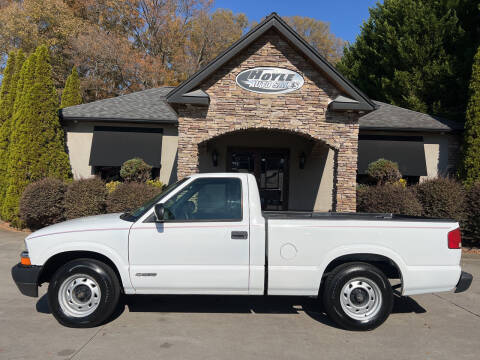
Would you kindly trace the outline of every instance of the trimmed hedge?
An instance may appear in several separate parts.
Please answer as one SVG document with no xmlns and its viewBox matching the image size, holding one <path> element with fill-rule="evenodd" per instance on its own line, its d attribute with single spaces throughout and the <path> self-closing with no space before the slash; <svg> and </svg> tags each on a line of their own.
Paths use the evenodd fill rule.
<svg viewBox="0 0 480 360">
<path fill-rule="evenodd" d="M 463 243 L 467 244 L 471 246 L 480 246 L 480 183 L 476 183 L 476 184 L 470 187 L 466 194 L 466 215 L 464 223 L 462 224 L 463 232 Z"/>
<path fill-rule="evenodd" d="M 366 174 L 375 181 L 375 183 L 379 185 L 390 184 L 394 183 L 398 181 L 403 177 L 399 170 L 398 164 L 389 160 L 383 159 L 379 159 L 369 164 L 367 169 Z"/>
<path fill-rule="evenodd" d="M 121 183 L 107 196 L 107 212 L 112 213 L 130 211 L 135 209 L 153 197 L 162 192 L 162 188 L 161 188 L 143 183 L 129 182 L 125 183 Z"/>
<path fill-rule="evenodd" d="M 437 178 L 435 179 L 427 180 L 415 186 L 417 197 L 422 205 L 423 209 L 422 215 L 429 217 L 454 219 L 461 222 L 465 216 L 465 191 L 462 185 L 453 179 L 449 178 Z"/>
<path fill-rule="evenodd" d="M 105 212 L 106 202 L 106 196 L 107 190 L 104 182 L 100 178 L 96 178 L 83 179 L 72 182 L 68 187 L 65 197 L 65 217 L 68 219 L 101 214 Z"/>
<path fill-rule="evenodd" d="M 357 212 L 376 213 L 393 213 L 395 214 L 421 216 L 422 212 L 422 206 L 418 200 L 414 192 L 411 188 L 402 186 L 397 184 L 384 184 L 386 185 L 368 186 L 359 186 L 357 190 Z"/>
<path fill-rule="evenodd" d="M 146 163 L 143 159 L 139 158 L 134 158 L 124 162 L 120 170 L 120 175 L 123 180 L 127 182 L 145 182 L 151 178 L 151 173 L 152 167 Z"/>
<path fill-rule="evenodd" d="M 20 209 L 19 214 L 20 218 L 29 229 L 36 230 L 49 225 L 57 223 L 64 220 L 64 199 L 67 186 L 61 180 L 54 178 L 45 178 L 45 179 L 29 184 L 23 193 L 20 200 Z"/>
</svg>

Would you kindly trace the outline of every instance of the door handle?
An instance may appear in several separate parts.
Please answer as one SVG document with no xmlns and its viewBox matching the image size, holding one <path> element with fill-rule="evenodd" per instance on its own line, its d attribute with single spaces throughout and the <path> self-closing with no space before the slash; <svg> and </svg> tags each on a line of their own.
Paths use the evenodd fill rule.
<svg viewBox="0 0 480 360">
<path fill-rule="evenodd" d="M 246 231 L 232 231 L 231 234 L 231 239 L 237 240 L 241 240 L 248 239 L 248 232 Z"/>
</svg>

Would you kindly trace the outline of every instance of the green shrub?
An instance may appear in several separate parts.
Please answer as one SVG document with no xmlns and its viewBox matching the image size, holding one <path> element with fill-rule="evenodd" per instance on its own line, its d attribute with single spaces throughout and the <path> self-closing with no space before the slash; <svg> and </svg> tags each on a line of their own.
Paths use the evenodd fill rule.
<svg viewBox="0 0 480 360">
<path fill-rule="evenodd" d="M 392 184 L 400 180 L 402 177 L 398 167 L 398 164 L 389 160 L 383 159 L 379 159 L 371 163 L 370 163 L 367 169 L 366 174 L 372 178 L 375 182 L 375 183 L 380 185 L 387 184 Z"/>
<path fill-rule="evenodd" d="M 26 188 L 21 197 L 20 201 L 19 212 L 20 218 L 28 228 L 35 230 L 64 220 L 64 200 L 66 189 L 66 185 L 60 180 L 53 178 L 46 178 L 30 184 Z"/>
<path fill-rule="evenodd" d="M 139 158 L 136 158 L 125 161 L 123 164 L 120 171 L 120 175 L 124 181 L 129 182 L 145 182 L 150 179 L 152 167 Z"/>
<path fill-rule="evenodd" d="M 480 246 L 480 181 L 469 188 L 466 194 L 466 215 L 465 220 L 462 224 L 463 243 L 472 246 Z"/>
<path fill-rule="evenodd" d="M 417 197 L 422 205 L 423 210 L 422 214 L 427 217 L 446 218 L 454 219 L 458 221 L 464 220 L 465 212 L 465 192 L 463 186 L 458 182 L 450 178 L 437 178 L 435 179 L 427 180 L 415 186 Z"/>
<path fill-rule="evenodd" d="M 112 213 L 130 211 L 138 207 L 162 191 L 162 189 L 154 186 L 148 185 L 144 183 L 130 182 L 118 184 L 115 190 L 110 193 L 107 198 L 107 212 Z"/>
<path fill-rule="evenodd" d="M 397 184 L 384 184 L 386 185 L 368 186 L 360 186 L 357 190 L 357 212 L 376 213 L 391 213 L 405 215 L 413 215 L 418 216 L 422 214 L 422 207 L 411 188 L 402 186 Z"/>
<path fill-rule="evenodd" d="M 91 178 L 87 179 L 76 180 L 69 184 L 65 197 L 65 217 L 68 219 L 101 214 L 105 212 L 106 202 L 106 188 L 104 182 L 99 178 Z"/>
</svg>

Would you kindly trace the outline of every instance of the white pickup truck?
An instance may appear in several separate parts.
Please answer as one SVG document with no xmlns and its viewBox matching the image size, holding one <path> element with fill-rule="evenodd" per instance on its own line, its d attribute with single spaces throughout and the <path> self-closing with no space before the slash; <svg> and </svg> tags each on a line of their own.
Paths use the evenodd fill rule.
<svg viewBox="0 0 480 360">
<path fill-rule="evenodd" d="M 456 221 L 398 216 L 387 214 L 344 214 L 340 213 L 262 212 L 260 199 L 255 177 L 249 174 L 216 173 L 192 175 L 172 185 L 154 199 L 130 213 L 101 215 L 76 219 L 46 227 L 27 236 L 26 249 L 21 256 L 21 262 L 12 269 L 13 278 L 22 293 L 29 296 L 38 296 L 38 288 L 42 283 L 49 282 L 48 297 L 51 312 L 61 324 L 73 327 L 92 327 L 105 322 L 116 308 L 121 294 L 205 294 L 313 296 L 322 299 L 326 313 L 343 328 L 368 331 L 383 323 L 391 312 L 393 301 L 392 279 L 398 279 L 401 294 L 406 295 L 454 290 L 465 291 L 471 284 L 472 276 L 460 269 L 461 245 L 459 225 Z"/>
</svg>

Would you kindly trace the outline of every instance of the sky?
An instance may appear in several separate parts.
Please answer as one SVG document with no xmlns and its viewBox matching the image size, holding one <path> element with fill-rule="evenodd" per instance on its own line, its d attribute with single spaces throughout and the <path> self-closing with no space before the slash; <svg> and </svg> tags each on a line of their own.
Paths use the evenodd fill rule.
<svg viewBox="0 0 480 360">
<path fill-rule="evenodd" d="M 353 43 L 356 37 L 359 33 L 362 22 L 368 19 L 369 15 L 368 9 L 376 4 L 378 0 L 291 0 L 287 1 L 283 0 L 215 0 L 215 8 L 223 8 L 232 10 L 235 13 L 245 13 L 249 20 L 261 21 L 263 17 L 275 11 L 281 16 L 307 16 L 330 23 L 332 33 L 336 36 Z"/>
</svg>

